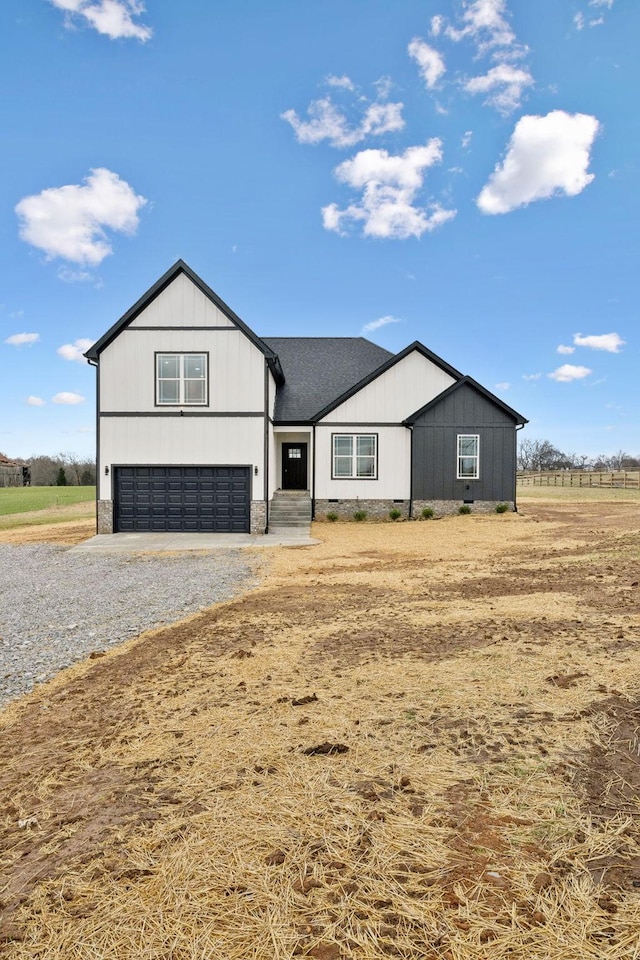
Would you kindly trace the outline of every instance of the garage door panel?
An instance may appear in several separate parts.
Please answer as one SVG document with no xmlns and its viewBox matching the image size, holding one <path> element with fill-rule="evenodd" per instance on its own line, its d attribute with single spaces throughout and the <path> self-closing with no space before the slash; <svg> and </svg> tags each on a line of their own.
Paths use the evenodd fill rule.
<svg viewBox="0 0 640 960">
<path fill-rule="evenodd" d="M 251 486 L 250 467 L 184 467 L 169 466 L 165 467 L 115 467 L 115 531 L 249 532 L 250 527 L 250 492 Z"/>
</svg>

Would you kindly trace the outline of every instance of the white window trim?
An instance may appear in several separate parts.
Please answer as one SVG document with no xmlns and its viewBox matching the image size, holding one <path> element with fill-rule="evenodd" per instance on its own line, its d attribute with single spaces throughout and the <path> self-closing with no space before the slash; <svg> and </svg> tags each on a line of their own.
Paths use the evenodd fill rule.
<svg viewBox="0 0 640 960">
<path fill-rule="evenodd" d="M 155 402 L 157 406 L 207 406 L 209 386 L 208 379 L 208 352 L 204 351 L 181 352 L 177 351 L 163 351 L 155 353 L 155 385 L 156 397 Z M 200 378 L 186 378 L 184 373 L 186 357 L 203 357 L 204 377 L 201 378 L 204 382 L 204 399 L 195 401 L 185 399 L 185 383 L 187 379 L 200 379 Z M 179 357 L 179 373 L 178 378 L 160 378 L 160 362 L 163 357 Z M 177 379 L 179 387 L 179 397 L 177 401 L 160 400 L 160 382 L 164 379 L 173 381 Z"/>
<path fill-rule="evenodd" d="M 458 480 L 480 480 L 479 472 L 480 438 L 479 434 L 458 434 L 457 439 L 456 474 Z M 471 459 L 470 454 L 462 455 L 460 451 L 460 440 L 475 439 L 476 443 L 476 454 L 472 456 L 476 462 L 474 475 L 469 475 L 461 474 L 460 469 L 460 463 L 462 459 Z"/>
<path fill-rule="evenodd" d="M 369 481 L 378 479 L 378 434 L 372 433 L 360 433 L 356 434 L 348 433 L 333 433 L 331 439 L 331 474 L 332 480 L 356 480 Z M 357 474 L 357 440 L 364 437 L 368 439 L 373 439 L 373 452 L 372 456 L 374 461 L 374 475 L 361 476 Z M 352 439 L 351 466 L 351 475 L 337 475 L 335 468 L 336 457 L 346 458 L 347 454 L 336 454 L 336 439 L 347 437 Z"/>
</svg>

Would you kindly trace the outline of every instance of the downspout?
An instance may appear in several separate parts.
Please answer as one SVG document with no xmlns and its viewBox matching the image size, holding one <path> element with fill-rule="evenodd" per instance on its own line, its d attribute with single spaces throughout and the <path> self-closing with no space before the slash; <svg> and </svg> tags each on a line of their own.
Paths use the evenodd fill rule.
<svg viewBox="0 0 640 960">
<path fill-rule="evenodd" d="M 312 477 L 311 492 L 312 520 L 315 520 L 315 501 L 316 479 L 316 425 L 315 422 L 312 426 L 312 465 L 313 463 Z"/>
<path fill-rule="evenodd" d="M 264 461 L 264 479 L 263 483 L 264 489 L 263 493 L 265 506 L 265 534 L 268 533 L 269 513 L 269 502 L 268 498 L 269 488 L 269 421 L 270 417 L 269 404 L 269 369 L 267 360 L 265 360 L 264 409 L 265 409 L 264 424 L 264 451 L 263 455 Z"/>
<path fill-rule="evenodd" d="M 413 467 L 413 426 L 408 424 L 404 424 L 410 432 L 410 489 L 409 508 L 408 515 L 409 519 L 413 519 L 413 496 L 414 490 Z"/>
<path fill-rule="evenodd" d="M 514 484 L 514 512 L 518 512 L 516 499 L 517 489 L 517 436 L 516 439 L 516 465 L 516 474 Z M 523 428 L 526 424 L 516 425 L 516 433 Z"/>
<path fill-rule="evenodd" d="M 95 361 L 88 359 L 88 363 L 96 368 L 96 503 L 95 507 L 96 511 L 96 535 L 98 532 L 98 501 L 100 497 L 100 379 L 99 364 L 97 360 Z"/>
</svg>

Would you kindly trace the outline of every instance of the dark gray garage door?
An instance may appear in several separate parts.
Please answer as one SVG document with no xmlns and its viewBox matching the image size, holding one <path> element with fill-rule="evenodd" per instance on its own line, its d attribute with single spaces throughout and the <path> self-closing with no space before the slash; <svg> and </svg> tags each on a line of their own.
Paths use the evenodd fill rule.
<svg viewBox="0 0 640 960">
<path fill-rule="evenodd" d="M 230 532 L 250 532 L 250 467 L 196 466 L 191 467 L 165 466 L 131 466 L 115 468 L 115 532 L 139 531 Z"/>
</svg>

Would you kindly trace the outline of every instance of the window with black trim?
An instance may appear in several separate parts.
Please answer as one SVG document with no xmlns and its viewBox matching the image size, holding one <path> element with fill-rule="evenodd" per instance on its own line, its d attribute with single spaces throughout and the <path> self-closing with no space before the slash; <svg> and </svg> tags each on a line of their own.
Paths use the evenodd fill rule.
<svg viewBox="0 0 640 960">
<path fill-rule="evenodd" d="M 157 353 L 156 358 L 156 404 L 161 405 L 207 405 L 207 353 Z"/>
<path fill-rule="evenodd" d="M 479 479 L 479 435 L 457 435 L 457 479 Z"/>
<path fill-rule="evenodd" d="M 377 435 L 356 435 L 334 434 L 332 438 L 333 445 L 332 458 L 332 479 L 377 479 Z"/>
</svg>

